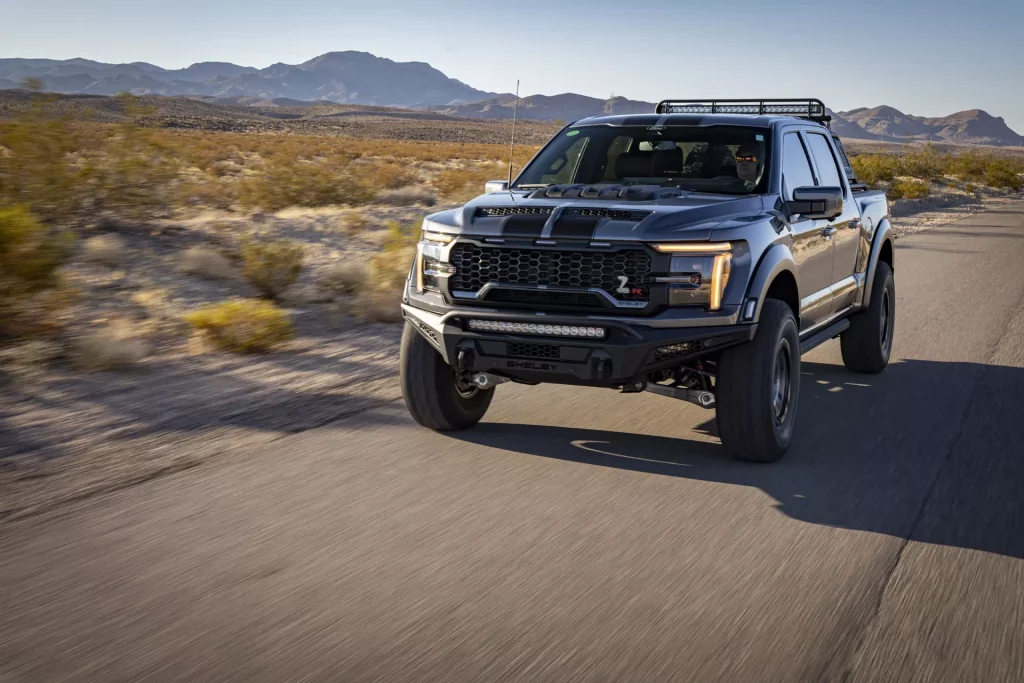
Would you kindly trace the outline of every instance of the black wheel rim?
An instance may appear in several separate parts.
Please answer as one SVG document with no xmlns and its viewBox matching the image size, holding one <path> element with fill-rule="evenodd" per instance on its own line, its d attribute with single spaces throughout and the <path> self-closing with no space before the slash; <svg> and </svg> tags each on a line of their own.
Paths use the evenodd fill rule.
<svg viewBox="0 0 1024 683">
<path fill-rule="evenodd" d="M 888 349 L 891 338 L 892 318 L 891 301 L 889 291 L 885 290 L 882 295 L 880 315 L 880 340 L 883 349 Z"/>
<path fill-rule="evenodd" d="M 791 369 L 792 363 L 790 346 L 787 339 L 781 339 L 774 363 L 772 394 L 772 403 L 776 424 L 780 425 L 785 422 L 789 409 L 792 388 L 791 383 Z"/>
</svg>

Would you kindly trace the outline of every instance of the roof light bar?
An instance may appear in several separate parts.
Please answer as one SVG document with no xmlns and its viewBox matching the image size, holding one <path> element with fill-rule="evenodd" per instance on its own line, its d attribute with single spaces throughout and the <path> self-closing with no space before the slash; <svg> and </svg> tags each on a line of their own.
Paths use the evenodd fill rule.
<svg viewBox="0 0 1024 683">
<path fill-rule="evenodd" d="M 716 100 L 664 100 L 657 105 L 656 113 L 661 114 L 683 113 L 698 114 L 734 114 L 761 115 L 765 114 L 788 115 L 823 122 L 827 122 L 831 120 L 822 101 L 814 98 L 804 99 L 738 99 Z"/>
</svg>

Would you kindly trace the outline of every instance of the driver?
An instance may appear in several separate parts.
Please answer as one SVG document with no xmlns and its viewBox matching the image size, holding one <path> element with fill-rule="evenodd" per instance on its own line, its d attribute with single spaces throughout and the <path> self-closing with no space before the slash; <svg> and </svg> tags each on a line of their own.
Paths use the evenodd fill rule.
<svg viewBox="0 0 1024 683">
<path fill-rule="evenodd" d="M 748 142 L 740 146 L 735 153 L 736 165 L 736 171 L 738 178 L 746 183 L 751 187 L 755 186 L 758 182 L 761 174 L 761 146 L 755 142 Z"/>
</svg>

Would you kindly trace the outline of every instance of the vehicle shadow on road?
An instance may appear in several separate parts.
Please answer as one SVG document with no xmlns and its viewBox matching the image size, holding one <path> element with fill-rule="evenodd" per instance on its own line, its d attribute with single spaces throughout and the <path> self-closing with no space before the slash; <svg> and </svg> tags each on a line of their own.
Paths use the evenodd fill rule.
<svg viewBox="0 0 1024 683">
<path fill-rule="evenodd" d="M 797 435 L 785 458 L 773 464 L 751 464 L 730 459 L 717 442 L 690 440 L 685 432 L 673 437 L 567 427 L 486 422 L 453 437 L 460 440 L 565 461 L 652 474 L 760 488 L 775 499 L 778 511 L 804 522 L 884 534 L 929 543 L 976 549 L 1024 559 L 1024 496 L 1019 495 L 1024 478 L 1024 368 L 909 360 L 895 362 L 879 376 L 855 375 L 833 365 L 804 362 Z M 716 437 L 713 416 L 697 430 Z"/>
</svg>

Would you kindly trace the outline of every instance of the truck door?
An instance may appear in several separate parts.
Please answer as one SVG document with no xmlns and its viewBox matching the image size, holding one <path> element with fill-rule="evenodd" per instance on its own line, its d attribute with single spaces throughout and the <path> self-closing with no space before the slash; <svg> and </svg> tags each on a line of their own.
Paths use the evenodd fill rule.
<svg viewBox="0 0 1024 683">
<path fill-rule="evenodd" d="M 798 269 L 798 284 L 800 298 L 800 330 L 805 330 L 825 320 L 828 316 L 831 308 L 832 296 L 831 290 L 833 270 L 833 244 L 831 236 L 827 234 L 827 221 L 817 221 L 796 214 L 792 219 L 792 253 Z M 809 158 L 799 133 L 795 132 L 784 133 L 782 148 L 783 199 L 790 202 L 794 189 L 816 185 Z"/>
<path fill-rule="evenodd" d="M 824 134 L 807 131 L 804 134 L 817 172 L 818 184 L 822 186 L 842 187 L 844 192 L 844 209 L 842 214 L 833 221 L 827 223 L 827 228 L 831 227 L 834 257 L 831 282 L 832 300 L 830 315 L 840 314 L 853 305 L 858 291 L 856 279 L 854 275 L 860 239 L 860 212 L 858 204 L 853 198 L 829 141 Z"/>
</svg>

